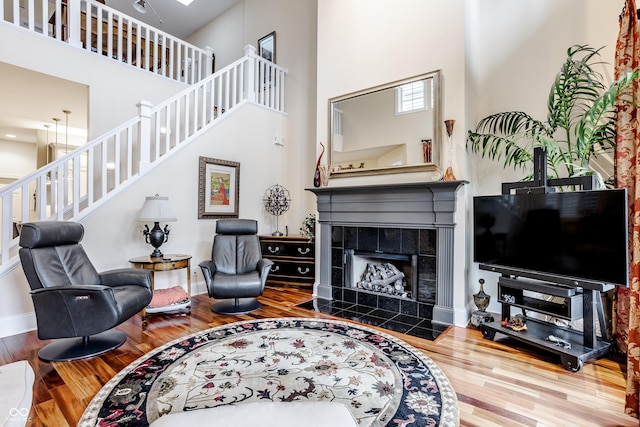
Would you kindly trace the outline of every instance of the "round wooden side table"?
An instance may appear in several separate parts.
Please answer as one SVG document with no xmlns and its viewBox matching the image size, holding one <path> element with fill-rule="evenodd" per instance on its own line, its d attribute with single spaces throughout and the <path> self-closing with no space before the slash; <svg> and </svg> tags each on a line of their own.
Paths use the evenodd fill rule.
<svg viewBox="0 0 640 427">
<path fill-rule="evenodd" d="M 190 261 L 193 256 L 181 254 L 164 254 L 163 257 L 153 258 L 149 256 L 143 256 L 130 259 L 129 261 L 134 268 L 146 269 L 151 271 L 151 287 L 154 291 L 154 274 L 158 271 L 171 271 L 186 268 L 187 272 L 187 294 L 191 297 L 191 274 Z M 144 319 L 147 314 L 147 310 L 145 309 L 142 314 Z"/>
</svg>

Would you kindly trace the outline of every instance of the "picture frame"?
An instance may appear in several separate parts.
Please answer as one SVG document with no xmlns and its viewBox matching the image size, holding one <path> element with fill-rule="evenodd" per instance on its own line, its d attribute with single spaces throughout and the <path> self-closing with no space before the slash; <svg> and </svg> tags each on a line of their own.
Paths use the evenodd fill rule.
<svg viewBox="0 0 640 427">
<path fill-rule="evenodd" d="M 198 213 L 198 219 L 238 218 L 240 163 L 236 162 L 217 159 L 200 156 L 199 161 Z"/>
<path fill-rule="evenodd" d="M 263 37 L 258 40 L 258 55 L 276 64 L 276 32 L 274 31 Z"/>
</svg>

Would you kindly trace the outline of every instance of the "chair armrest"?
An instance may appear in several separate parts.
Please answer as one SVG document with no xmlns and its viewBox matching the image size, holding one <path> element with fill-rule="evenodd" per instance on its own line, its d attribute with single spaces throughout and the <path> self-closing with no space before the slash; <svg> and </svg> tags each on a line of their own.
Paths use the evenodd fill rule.
<svg viewBox="0 0 640 427">
<path fill-rule="evenodd" d="M 271 266 L 275 263 L 269 259 L 264 258 L 260 260 L 259 261 L 257 267 L 263 289 L 266 283 L 267 278 L 271 268 Z"/>
<path fill-rule="evenodd" d="M 200 267 L 204 277 L 207 288 L 212 281 L 213 277 L 213 276 L 217 270 L 215 263 L 213 260 L 209 260 L 199 263 Z"/>
<path fill-rule="evenodd" d="M 112 287 L 127 285 L 137 285 L 151 289 L 151 271 L 142 269 L 130 268 L 120 268 L 99 273 L 101 281 L 104 285 Z"/>
<path fill-rule="evenodd" d="M 34 304 L 38 326 L 38 336 L 42 339 L 65 338 L 94 335 L 114 326 L 119 322 L 120 312 L 115 299 L 113 291 L 109 286 L 97 285 L 78 285 L 76 286 L 63 286 L 37 289 L 31 292 L 32 299 Z"/>
</svg>

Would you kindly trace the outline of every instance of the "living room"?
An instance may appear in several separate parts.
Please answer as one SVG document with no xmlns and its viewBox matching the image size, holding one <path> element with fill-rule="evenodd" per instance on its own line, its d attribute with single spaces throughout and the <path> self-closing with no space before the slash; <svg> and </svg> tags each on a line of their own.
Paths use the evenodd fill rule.
<svg viewBox="0 0 640 427">
<path fill-rule="evenodd" d="M 520 180 L 523 174 L 468 153 L 465 147 L 466 133 L 480 118 L 497 111 L 521 110 L 544 118 L 548 90 L 569 46 L 577 43 L 603 47 L 603 60 L 612 65 L 621 2 L 578 1 L 513 3 L 508 1 L 468 2 L 411 1 L 389 8 L 389 2 L 341 1 L 300 2 L 244 0 L 189 39 L 193 44 L 213 47 L 219 68 L 240 57 L 243 47 L 276 30 L 277 63 L 288 69 L 286 117 L 250 107 L 233 115 L 82 221 L 87 231 L 83 244 L 100 270 L 126 266 L 128 259 L 149 252 L 136 219 L 145 197 L 156 193 L 168 197 L 179 221 L 171 224 L 171 237 L 162 250 L 192 254 L 194 261 L 209 258 L 214 221 L 197 219 L 198 156 L 240 162 L 241 168 L 239 205 L 241 217 L 258 219 L 261 234 L 268 234 L 275 230 L 275 219 L 264 210 L 262 202 L 265 189 L 278 182 L 291 192 L 291 209 L 278 219 L 282 229 L 285 224 L 294 235 L 305 217 L 316 210 L 316 197 L 305 189 L 311 187 L 315 163 L 328 133 L 328 99 L 345 94 L 440 69 L 443 76 L 443 118 L 456 120 L 453 142 L 453 168 L 458 179 L 470 182 L 459 191 L 456 215 L 453 311 L 454 325 L 465 328 L 474 305 L 472 296 L 478 289 L 478 279 L 484 279 L 486 292 L 496 296 L 498 276 L 481 271 L 469 260 L 471 199 L 474 195 L 499 193 L 501 182 Z M 0 278 L 5 294 L 0 329 L 5 337 L 35 328 L 33 308 L 24 276 L 18 267 Z M 135 103 L 142 99 L 160 100 L 151 87 L 126 90 L 126 102 L 117 99 L 118 91 L 100 90 L 89 100 L 93 111 L 111 110 L 91 119 L 93 136 L 135 115 Z M 330 179 L 330 186 L 418 182 L 428 180 L 424 173 Z M 38 61 L 33 54 L 25 54 L 24 43 L 3 47 L 1 61 L 48 73 L 48 61 Z M 19 40 L 28 37 L 0 27 L 4 40 Z M 193 294 L 205 292 L 200 271 L 196 271 Z M 56 76 L 69 78 L 61 65 L 55 65 Z M 488 311 L 500 312 L 495 297 Z M 284 140 L 283 146 L 273 144 L 274 135 Z M 177 278 L 168 274 L 167 283 Z"/>
</svg>

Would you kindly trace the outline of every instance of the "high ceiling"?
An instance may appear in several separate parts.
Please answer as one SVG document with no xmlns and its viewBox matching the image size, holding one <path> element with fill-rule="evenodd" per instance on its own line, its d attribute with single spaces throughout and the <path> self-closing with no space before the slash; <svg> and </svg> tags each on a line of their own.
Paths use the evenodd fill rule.
<svg viewBox="0 0 640 427">
<path fill-rule="evenodd" d="M 4 102 L 0 106 L 0 139 L 32 143 L 37 142 L 37 132 L 44 130 L 47 123 L 52 131 L 55 123 L 53 117 L 60 118 L 59 126 L 64 126 L 67 118 L 60 107 L 60 99 L 65 99 L 64 108 L 72 112 L 68 116 L 70 129 L 79 133 L 87 127 L 88 104 L 86 87 L 74 83 L 16 67 L 0 62 L 0 91 L 3 95 Z M 141 14 L 133 8 L 133 0 L 106 0 L 106 5 L 123 13 L 177 37 L 184 39 L 240 1 L 241 0 L 194 0 L 188 7 L 175 0 L 147 0 L 147 13 Z M 162 21 L 161 24 L 149 6 L 153 7 Z M 16 135 L 15 139 L 6 137 L 7 134 Z M 25 97 L 25 93 L 35 94 Z"/>
<path fill-rule="evenodd" d="M 146 14 L 141 14 L 133 8 L 134 0 L 105 0 L 107 6 L 115 9 L 177 37 L 184 39 L 240 1 L 241 0 L 194 0 L 188 7 L 175 0 L 146 0 L 147 8 Z M 161 24 L 151 8 L 155 10 L 162 21 Z"/>
</svg>

